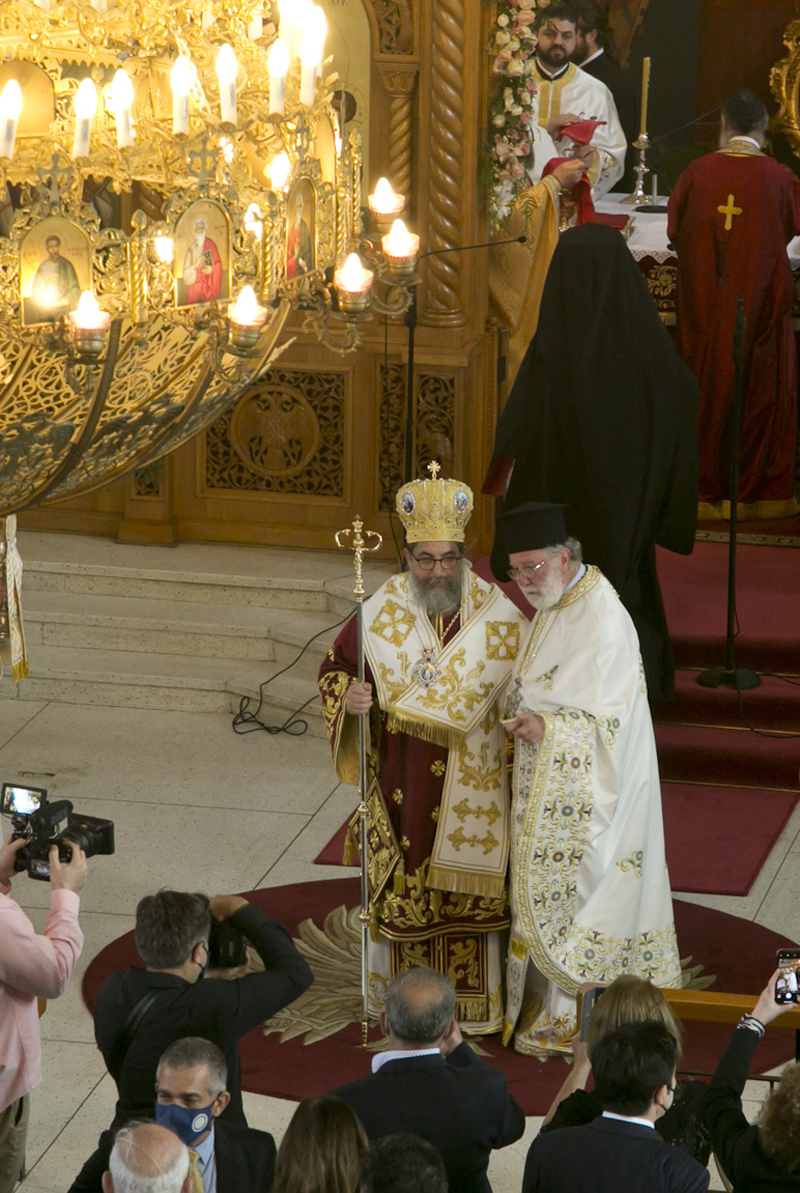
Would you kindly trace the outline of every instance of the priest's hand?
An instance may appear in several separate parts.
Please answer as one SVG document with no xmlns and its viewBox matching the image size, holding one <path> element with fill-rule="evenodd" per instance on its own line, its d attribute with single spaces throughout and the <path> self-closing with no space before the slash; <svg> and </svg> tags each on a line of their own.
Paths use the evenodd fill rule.
<svg viewBox="0 0 800 1193">
<path fill-rule="evenodd" d="M 347 713 L 358 716 L 366 714 L 370 711 L 372 704 L 372 688 L 370 683 L 354 683 L 347 690 L 345 697 L 345 709 Z"/>
<path fill-rule="evenodd" d="M 536 744 L 543 738 L 545 725 L 543 719 L 532 713 L 522 712 L 511 722 L 505 726 L 508 732 L 530 744 Z"/>
<path fill-rule="evenodd" d="M 548 121 L 546 127 L 547 131 L 554 140 L 558 140 L 561 130 L 567 125 L 581 122 L 581 117 L 574 113 L 562 113 L 552 116 Z"/>
<path fill-rule="evenodd" d="M 575 159 L 570 159 L 563 162 L 553 169 L 553 176 L 556 178 L 563 190 L 571 190 L 580 180 L 584 174 L 584 166 L 582 161 Z"/>
</svg>

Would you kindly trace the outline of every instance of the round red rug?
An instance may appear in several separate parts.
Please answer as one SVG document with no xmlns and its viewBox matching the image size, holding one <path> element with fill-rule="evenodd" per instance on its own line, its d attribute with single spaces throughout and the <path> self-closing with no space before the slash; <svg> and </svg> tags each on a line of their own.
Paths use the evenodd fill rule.
<svg viewBox="0 0 800 1193">
<path fill-rule="evenodd" d="M 256 1029 L 241 1041 L 243 1089 L 250 1092 L 294 1100 L 323 1092 L 368 1074 L 371 1053 L 360 1047 L 361 1031 L 358 1022 L 340 1026 L 359 1013 L 358 938 L 357 905 L 360 897 L 358 879 L 348 878 L 248 892 L 245 897 L 293 932 L 316 976 L 315 986 L 287 1011 L 269 1022 L 270 1035 Z M 675 919 L 681 956 L 716 978 L 710 990 L 758 995 L 773 968 L 776 949 L 793 943 L 754 923 L 675 899 Z M 504 1070 L 512 1093 L 528 1115 L 544 1114 L 569 1070 L 560 1057 L 543 1063 L 503 1048 L 498 1037 L 484 1037 L 478 1042 L 487 1062 Z M 729 1025 L 685 1023 L 684 1069 L 712 1072 L 731 1034 Z M 83 979 L 83 997 L 91 1013 L 103 981 L 114 970 L 141 964 L 131 932 L 111 943 L 92 961 Z M 759 1072 L 767 1070 L 794 1058 L 794 1036 L 790 1031 L 770 1028 L 755 1057 Z M 378 1029 L 371 1030 L 370 1045 L 379 1041 Z"/>
</svg>

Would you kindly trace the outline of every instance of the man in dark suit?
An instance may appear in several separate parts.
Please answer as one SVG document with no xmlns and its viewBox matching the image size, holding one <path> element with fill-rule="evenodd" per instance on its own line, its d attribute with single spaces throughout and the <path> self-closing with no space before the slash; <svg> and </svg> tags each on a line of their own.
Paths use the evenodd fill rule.
<svg viewBox="0 0 800 1193">
<path fill-rule="evenodd" d="M 402 971 L 389 985 L 385 1011 L 380 1014 L 380 1024 L 389 1046 L 388 1051 L 373 1057 L 373 1075 L 333 1090 L 333 1094 L 352 1107 L 362 1122 L 371 1141 L 388 1135 L 411 1134 L 420 1136 L 437 1148 L 444 1161 L 450 1189 L 456 1193 L 490 1193 L 487 1171 L 491 1150 L 509 1145 L 521 1137 L 526 1126 L 523 1112 L 508 1092 L 504 1074 L 485 1066 L 464 1041 L 454 1017 L 456 993 L 448 979 L 425 966 Z"/>
<path fill-rule="evenodd" d="M 635 151 L 630 147 L 638 137 L 639 104 L 636 94 L 630 83 L 627 75 L 609 55 L 611 35 L 606 11 L 597 0 L 573 0 L 572 6 L 577 16 L 575 50 L 572 55 L 572 61 L 584 71 L 605 84 L 612 93 L 619 117 L 628 145 L 623 176 L 615 185 L 615 190 L 631 192 L 634 184 L 633 167 L 636 163 Z"/>
<path fill-rule="evenodd" d="M 167 1049 L 161 1059 L 157 1070 L 155 1115 L 157 1123 L 174 1132 L 189 1149 L 192 1174 L 195 1168 L 203 1182 L 203 1193 L 267 1193 L 273 1184 L 276 1154 L 275 1143 L 270 1133 L 219 1120 L 229 1102 L 225 1058 L 218 1047 L 206 1040 L 190 1037 L 178 1041 Z"/>
<path fill-rule="evenodd" d="M 268 1193 L 274 1178 L 276 1146 L 269 1133 L 221 1120 L 221 1115 L 229 1103 L 225 1057 L 216 1045 L 200 1038 L 189 1037 L 178 1041 L 166 1050 L 159 1063 L 155 1087 L 155 1136 L 151 1124 L 122 1128 L 112 1143 L 112 1133 L 108 1131 L 99 1152 L 103 1165 L 109 1168 L 100 1182 L 90 1187 L 97 1193 L 127 1193 L 117 1187 L 132 1164 L 123 1165 L 121 1175 L 115 1171 L 115 1159 L 119 1168 L 121 1151 L 136 1161 L 141 1147 L 134 1146 L 140 1134 L 151 1128 L 147 1139 L 158 1141 L 158 1131 L 168 1131 L 188 1149 L 189 1163 L 188 1188 L 181 1187 L 180 1193 L 200 1193 L 198 1181 L 202 1183 L 203 1193 Z"/>
<path fill-rule="evenodd" d="M 620 1193 L 705 1193 L 709 1185 L 709 1172 L 687 1154 L 663 1141 L 654 1129 L 655 1122 L 672 1103 L 675 1088 L 676 1042 L 660 1022 L 627 1023 L 597 1042 L 592 1057 L 595 1085 L 604 1108 L 602 1116 L 585 1126 L 569 1128 L 536 1137 L 527 1155 L 522 1193 Z"/>
</svg>

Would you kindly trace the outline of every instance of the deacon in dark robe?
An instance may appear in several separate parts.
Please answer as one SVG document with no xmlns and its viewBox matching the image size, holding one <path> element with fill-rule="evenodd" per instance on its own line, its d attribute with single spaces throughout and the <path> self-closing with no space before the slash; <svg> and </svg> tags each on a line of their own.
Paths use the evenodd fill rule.
<svg viewBox="0 0 800 1193">
<path fill-rule="evenodd" d="M 630 147 L 638 137 L 639 125 L 639 105 L 637 96 L 629 81 L 627 73 L 621 69 L 611 55 L 611 36 L 607 13 L 598 0 L 571 0 L 577 16 L 576 35 L 576 46 L 571 58 L 581 69 L 606 85 L 611 92 L 628 145 L 623 176 L 614 186 L 616 191 L 631 192 L 635 183 L 633 168 L 635 155 Z"/>
<path fill-rule="evenodd" d="M 729 96 L 722 108 L 721 150 L 696 160 L 681 174 L 670 198 L 668 233 L 679 254 L 677 308 L 680 350 L 699 382 L 700 517 L 730 517 L 731 411 L 734 381 L 733 342 L 737 292 L 745 300 L 744 385 L 740 446 L 739 517 L 774 518 L 792 516 L 799 508 L 793 495 L 797 433 L 797 357 L 791 318 L 793 283 L 785 245 L 800 232 L 800 183 L 790 170 L 762 153 L 768 118 L 766 107 L 753 91 L 742 89 Z"/>
<path fill-rule="evenodd" d="M 544 289 L 539 324 L 498 425 L 493 457 L 483 491 L 505 498 L 506 511 L 531 500 L 566 503 L 568 531 L 583 543 L 585 561 L 596 565 L 612 583 L 636 625 L 650 698 L 667 698 L 673 691 L 673 662 L 655 562 L 655 544 L 686 555 L 693 550 L 697 500 L 696 387 L 690 372 L 674 349 L 640 273 L 617 229 L 588 224 L 564 232 L 553 257 Z M 507 579 L 507 561 L 501 540 L 496 538 L 491 567 L 496 579 Z"/>
</svg>

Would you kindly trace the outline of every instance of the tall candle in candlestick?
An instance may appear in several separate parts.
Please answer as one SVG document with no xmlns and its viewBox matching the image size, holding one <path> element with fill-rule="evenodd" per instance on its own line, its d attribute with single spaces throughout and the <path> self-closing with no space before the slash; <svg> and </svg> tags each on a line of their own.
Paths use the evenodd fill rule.
<svg viewBox="0 0 800 1193">
<path fill-rule="evenodd" d="M 95 86 L 92 80 L 87 78 L 81 81 L 76 93 L 74 102 L 75 116 L 75 127 L 72 154 L 73 158 L 85 157 L 89 155 L 91 129 L 91 122 L 96 110 L 97 102 L 97 95 Z"/>
<path fill-rule="evenodd" d="M 237 125 L 236 94 L 236 87 L 237 63 L 235 55 L 230 45 L 224 44 L 220 49 L 216 59 L 215 69 L 219 82 L 221 113 L 222 123 Z"/>
<path fill-rule="evenodd" d="M 317 70 L 321 53 L 319 44 L 306 36 L 300 48 L 301 68 L 301 82 L 299 99 L 302 106 L 309 108 L 313 107 L 315 98 Z"/>
<path fill-rule="evenodd" d="M 179 56 L 174 63 L 171 73 L 170 79 L 173 96 L 173 135 L 188 134 L 189 128 L 189 95 L 191 91 L 193 80 L 193 69 L 190 60 L 184 56 Z"/>
<path fill-rule="evenodd" d="M 131 118 L 131 112 L 133 97 L 133 88 L 130 78 L 124 68 L 116 70 L 112 83 L 111 91 L 116 123 L 117 147 L 122 148 L 131 146 L 133 142 Z"/>
<path fill-rule="evenodd" d="M 22 94 L 17 80 L 10 79 L 5 85 L 0 96 L 0 157 L 9 159 L 13 158 L 14 152 L 16 131 L 22 105 Z"/>
<path fill-rule="evenodd" d="M 271 46 L 268 56 L 269 82 L 269 106 L 270 114 L 283 115 L 285 108 L 285 96 L 286 78 L 289 62 L 289 54 L 287 46 L 283 39 L 279 37 Z"/>
<path fill-rule="evenodd" d="M 647 129 L 647 116 L 651 58 L 645 57 L 642 62 L 642 86 L 641 105 L 640 128 L 640 136 L 646 135 Z"/>
</svg>

